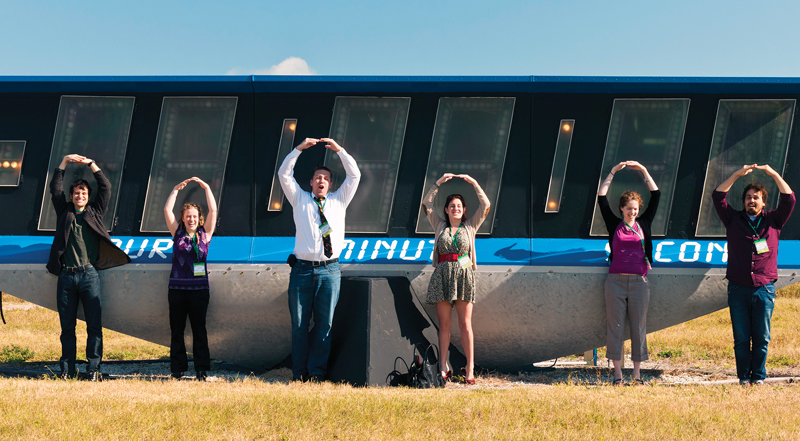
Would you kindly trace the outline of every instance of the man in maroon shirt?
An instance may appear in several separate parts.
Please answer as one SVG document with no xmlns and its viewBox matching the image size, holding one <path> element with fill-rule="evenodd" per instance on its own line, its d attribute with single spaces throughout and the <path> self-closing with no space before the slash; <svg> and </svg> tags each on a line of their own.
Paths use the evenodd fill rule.
<svg viewBox="0 0 800 441">
<path fill-rule="evenodd" d="M 773 282 L 777 280 L 777 259 L 780 232 L 792 213 L 796 201 L 794 193 L 782 178 L 769 165 L 746 165 L 735 172 L 715 189 L 712 196 L 716 211 L 726 228 L 728 245 L 728 262 L 726 276 L 728 280 L 728 300 L 734 337 L 734 349 L 739 383 L 747 387 L 751 384 L 762 385 L 766 376 L 765 366 L 770 338 L 771 317 L 774 309 L 775 289 Z M 766 188 L 756 183 L 747 184 L 742 195 L 744 210 L 738 211 L 729 206 L 726 199 L 727 193 L 737 179 L 750 173 L 755 169 L 762 170 L 774 179 L 781 194 L 778 208 L 774 210 L 764 210 L 768 196 Z"/>
</svg>

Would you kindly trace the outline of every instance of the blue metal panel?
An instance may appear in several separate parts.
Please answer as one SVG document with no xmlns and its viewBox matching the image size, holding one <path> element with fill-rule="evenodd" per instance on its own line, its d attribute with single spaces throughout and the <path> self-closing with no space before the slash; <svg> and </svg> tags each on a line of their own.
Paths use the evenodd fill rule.
<svg viewBox="0 0 800 441">
<path fill-rule="evenodd" d="M 255 92 L 288 93 L 448 93 L 526 93 L 531 91 L 531 76 L 522 76 L 483 77 L 475 76 L 419 76 L 415 77 L 401 76 L 253 76 L 254 88 Z"/>
<path fill-rule="evenodd" d="M 554 76 L 533 76 L 532 80 L 533 84 L 532 92 L 547 93 L 603 93 L 668 94 L 683 93 L 726 94 L 785 94 L 800 93 L 800 78 L 796 78 L 714 77 L 586 77 Z"/>
<path fill-rule="evenodd" d="M 494 239 L 476 239 L 477 265 L 596 267 L 607 266 L 607 239 L 553 239 L 498 238 Z M 343 263 L 374 264 L 430 264 L 433 247 L 432 238 L 373 238 L 347 238 L 339 260 Z M 293 251 L 294 237 L 214 237 L 209 255 L 209 263 L 245 263 L 282 264 Z M 689 268 L 724 268 L 728 262 L 726 240 L 702 240 L 664 239 L 654 241 L 654 267 Z M 0 251 L 0 264 L 46 264 L 52 236 L 4 236 Z M 111 239 L 132 258 L 132 263 L 172 263 L 172 241 L 167 237 L 140 237 L 118 236 Z M 784 240 L 780 242 L 779 269 L 800 269 L 800 241 Z"/>
<path fill-rule="evenodd" d="M 103 93 L 149 93 L 190 94 L 194 95 L 208 93 L 220 94 L 247 93 L 253 92 L 251 76 L 4 76 L 0 76 L 0 93 L 50 93 L 73 94 L 90 93 L 94 94 Z"/>
</svg>

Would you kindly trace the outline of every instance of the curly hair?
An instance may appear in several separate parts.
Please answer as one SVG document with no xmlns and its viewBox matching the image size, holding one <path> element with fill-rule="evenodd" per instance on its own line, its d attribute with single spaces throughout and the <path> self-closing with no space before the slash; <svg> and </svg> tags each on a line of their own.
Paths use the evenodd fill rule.
<svg viewBox="0 0 800 441">
<path fill-rule="evenodd" d="M 768 193 L 766 187 L 754 182 L 750 182 L 752 183 L 747 184 L 744 189 L 742 195 L 742 202 L 744 203 L 748 191 L 753 190 L 756 192 L 760 192 L 762 197 L 763 203 L 766 204 L 768 199 Z"/>
<path fill-rule="evenodd" d="M 619 206 L 620 215 L 622 215 L 622 208 L 626 206 L 631 200 L 637 201 L 639 206 L 640 212 L 644 204 L 643 200 L 639 193 L 635 191 L 629 190 L 623 193 L 620 197 Z"/>
<path fill-rule="evenodd" d="M 183 227 L 184 231 L 186 228 L 183 221 L 183 217 L 186 210 L 193 208 L 197 210 L 199 219 L 198 226 L 204 226 L 204 217 L 202 209 L 198 204 L 192 203 L 185 203 L 181 209 L 179 225 Z"/>
</svg>

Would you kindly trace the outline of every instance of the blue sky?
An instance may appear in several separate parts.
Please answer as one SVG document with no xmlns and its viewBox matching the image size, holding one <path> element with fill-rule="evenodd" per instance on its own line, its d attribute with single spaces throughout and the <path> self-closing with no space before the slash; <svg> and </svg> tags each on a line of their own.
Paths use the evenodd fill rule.
<svg viewBox="0 0 800 441">
<path fill-rule="evenodd" d="M 0 0 L 0 75 L 219 75 L 228 74 L 425 75 L 781 76 L 800 76 L 800 33 L 796 31 L 800 2 L 754 1 L 506 1 L 406 1 L 402 2 L 308 1 L 276 2 L 250 1 L 135 1 L 131 2 Z"/>
</svg>

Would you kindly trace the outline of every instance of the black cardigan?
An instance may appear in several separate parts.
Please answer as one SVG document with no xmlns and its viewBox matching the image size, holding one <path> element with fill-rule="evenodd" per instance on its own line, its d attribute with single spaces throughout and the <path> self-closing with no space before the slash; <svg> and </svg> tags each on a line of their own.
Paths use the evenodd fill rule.
<svg viewBox="0 0 800 441">
<path fill-rule="evenodd" d="M 101 170 L 94 173 L 98 188 L 94 201 L 88 203 L 85 209 L 84 222 L 98 235 L 98 254 L 94 267 L 98 270 L 119 266 L 130 262 L 132 260 L 123 251 L 112 242 L 103 223 L 103 218 L 109 203 L 111 195 L 110 183 Z M 69 201 L 63 191 L 63 184 L 64 170 L 56 168 L 53 175 L 50 185 L 51 200 L 57 215 L 57 225 L 53 243 L 50 252 L 47 269 L 52 274 L 59 275 L 61 271 L 60 257 L 65 252 L 71 225 L 75 218 L 75 208 L 73 203 Z"/>
<path fill-rule="evenodd" d="M 646 255 L 651 263 L 653 262 L 652 249 L 653 251 L 651 232 L 651 225 L 656 213 L 660 199 L 661 194 L 660 190 L 651 191 L 651 197 L 646 209 L 636 220 L 639 224 L 644 234 Z M 609 236 L 609 246 L 611 251 L 609 257 L 609 262 L 611 262 L 613 257 L 613 237 L 616 230 L 623 221 L 613 213 L 610 207 L 606 196 L 602 196 L 598 195 L 597 199 Z"/>
</svg>

